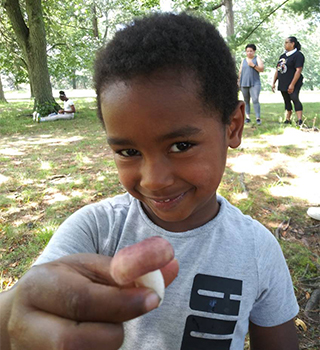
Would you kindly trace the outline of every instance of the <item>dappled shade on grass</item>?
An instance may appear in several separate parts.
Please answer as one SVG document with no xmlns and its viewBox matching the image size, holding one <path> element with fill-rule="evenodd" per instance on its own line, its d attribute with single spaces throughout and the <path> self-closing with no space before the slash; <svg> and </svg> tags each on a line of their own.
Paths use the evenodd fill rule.
<svg viewBox="0 0 320 350">
<path fill-rule="evenodd" d="M 96 115 L 94 102 L 79 101 L 75 101 L 78 107 L 75 120 L 39 124 L 33 123 L 31 114 L 32 110 L 30 103 L 10 103 L 4 107 L 0 106 L 0 125 L 2 134 L 0 140 L 0 227 L 1 289 L 4 290 L 14 284 L 30 266 L 43 249 L 58 226 L 72 213 L 84 205 L 115 195 L 124 191 L 118 179 L 112 153 L 106 142 L 105 133 Z M 319 239 L 320 235 L 320 225 L 305 214 L 309 206 L 320 206 L 319 182 L 320 170 L 320 133 L 306 133 L 292 126 L 286 127 L 278 122 L 283 114 L 282 105 L 262 105 L 264 116 L 262 126 L 245 126 L 243 142 L 238 149 L 230 150 L 225 173 L 219 192 L 244 212 L 257 219 L 274 233 L 277 231 L 290 269 L 301 311 L 299 317 L 307 323 L 308 331 L 301 331 L 301 339 L 309 339 L 311 344 L 319 335 L 319 330 L 304 316 L 303 311 L 307 301 L 305 295 L 315 289 L 306 283 L 319 275 L 320 255 Z M 305 105 L 305 111 L 311 110 L 310 120 L 320 108 L 320 103 Z"/>
</svg>

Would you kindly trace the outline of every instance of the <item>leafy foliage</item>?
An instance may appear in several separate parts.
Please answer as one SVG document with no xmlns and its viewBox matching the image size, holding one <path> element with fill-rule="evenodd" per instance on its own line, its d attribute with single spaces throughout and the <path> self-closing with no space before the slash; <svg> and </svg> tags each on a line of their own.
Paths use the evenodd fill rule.
<svg viewBox="0 0 320 350">
<path fill-rule="evenodd" d="M 42 2 L 46 31 L 48 64 L 52 85 L 56 88 L 90 88 L 93 69 L 93 63 L 96 51 L 105 44 L 122 25 L 131 21 L 134 17 L 160 10 L 160 0 L 90 0 L 83 2 L 79 0 L 63 1 L 46 0 Z M 319 14 L 319 0 L 311 0 L 279 1 L 275 0 L 257 1 L 233 0 L 234 20 L 234 35 L 228 38 L 228 43 L 236 58 L 238 66 L 243 56 L 244 46 L 249 42 L 253 42 L 258 46 L 259 54 L 265 62 L 265 66 L 270 70 L 274 67 L 279 56 L 283 50 L 284 28 L 293 22 L 296 29 L 292 34 L 297 36 L 301 41 L 306 59 L 306 65 L 304 70 L 305 80 L 305 88 L 315 89 L 320 87 L 318 45 L 320 41 L 319 32 L 316 25 L 312 25 Z M 0 71 L 11 79 L 13 87 L 28 80 L 28 74 L 20 49 L 17 45 L 12 29 L 4 13 L 4 9 L 0 5 L 0 37 Z M 224 2 L 220 0 L 203 1 L 199 0 L 178 0 L 172 2 L 173 10 L 178 12 L 185 11 L 205 17 L 224 33 L 226 24 L 225 9 Z M 264 88 L 267 88 L 269 77 L 263 75 Z M 302 16 L 314 19 L 309 24 L 304 21 Z M 313 35 L 317 48 L 312 47 L 310 39 Z M 292 21 L 288 15 L 288 11 L 295 14 Z M 24 2 L 20 1 L 23 10 Z M 300 21 L 304 26 L 299 25 Z"/>
<path fill-rule="evenodd" d="M 4 8 L 0 5 L 0 72 L 7 76 L 8 80 L 11 84 L 11 88 L 17 88 L 18 84 L 24 83 L 28 82 L 28 73 L 26 68 L 26 64 L 24 60 L 19 47 L 16 42 L 12 28 L 7 16 L 5 14 Z"/>
<path fill-rule="evenodd" d="M 36 104 L 34 109 L 42 116 L 46 116 L 53 112 L 54 111 L 58 112 L 60 106 L 54 101 L 51 102 L 47 101 L 45 102 L 40 104 Z"/>
<path fill-rule="evenodd" d="M 288 8 L 292 10 L 294 12 L 300 15 L 304 15 L 307 18 L 312 18 L 312 17 L 316 18 L 320 21 L 320 4 L 319 0 L 296 0 L 288 4 Z"/>
</svg>

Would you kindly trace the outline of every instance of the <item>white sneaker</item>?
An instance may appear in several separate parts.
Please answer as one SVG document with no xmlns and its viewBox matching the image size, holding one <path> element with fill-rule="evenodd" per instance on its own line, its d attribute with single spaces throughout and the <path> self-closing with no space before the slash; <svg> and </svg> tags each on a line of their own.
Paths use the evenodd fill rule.
<svg viewBox="0 0 320 350">
<path fill-rule="evenodd" d="M 307 211 L 308 216 L 309 216 L 314 219 L 316 220 L 320 220 L 320 207 L 310 207 Z"/>
</svg>

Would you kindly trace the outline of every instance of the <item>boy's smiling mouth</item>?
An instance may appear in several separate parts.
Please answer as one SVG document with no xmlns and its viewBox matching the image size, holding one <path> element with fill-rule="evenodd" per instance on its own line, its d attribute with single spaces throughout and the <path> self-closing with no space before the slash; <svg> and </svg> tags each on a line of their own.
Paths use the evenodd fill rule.
<svg viewBox="0 0 320 350">
<path fill-rule="evenodd" d="M 188 191 L 184 191 L 186 192 L 183 192 L 178 195 L 167 197 L 161 197 L 157 198 L 153 197 L 145 197 L 145 204 L 156 209 L 161 210 L 167 210 L 172 209 L 181 202 L 184 198 Z"/>
<path fill-rule="evenodd" d="M 149 198 L 153 201 L 157 203 L 166 203 L 173 202 L 178 200 L 184 196 L 186 192 L 184 192 L 176 196 L 174 196 L 170 198 L 161 199 L 159 198 Z"/>
</svg>

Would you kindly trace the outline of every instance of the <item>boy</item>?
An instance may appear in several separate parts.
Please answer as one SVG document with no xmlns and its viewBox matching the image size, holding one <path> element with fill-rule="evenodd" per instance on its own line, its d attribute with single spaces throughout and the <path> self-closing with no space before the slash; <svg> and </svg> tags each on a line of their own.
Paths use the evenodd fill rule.
<svg viewBox="0 0 320 350">
<path fill-rule="evenodd" d="M 108 143 L 113 150 L 120 180 L 129 193 L 84 207 L 64 222 L 32 269 L 19 282 L 16 288 L 4 294 L 1 303 L 6 305 L 2 325 L 9 333 L 5 332 L 2 350 L 10 349 L 9 344 L 14 344 L 14 349 L 147 349 L 172 350 L 227 349 L 236 350 L 243 349 L 245 336 L 249 327 L 252 349 L 298 350 L 297 337 L 292 319 L 299 312 L 289 273 L 280 248 L 272 234 L 256 221 L 244 215 L 216 193 L 224 171 L 228 147 L 239 147 L 244 119 L 244 104 L 237 99 L 237 77 L 233 60 L 225 43 L 213 26 L 199 19 L 183 14 L 154 14 L 122 29 L 99 55 L 95 69 L 95 81 L 98 100 L 98 113 L 106 130 Z M 160 268 L 168 286 L 162 305 L 154 311 L 160 300 L 147 288 L 131 288 L 135 277 Z M 132 264 L 120 264 L 119 249 L 133 247 L 131 251 Z M 180 265 L 179 275 L 174 281 L 178 268 L 171 246 Z M 116 275 L 109 265 L 120 267 Z"/>
</svg>

